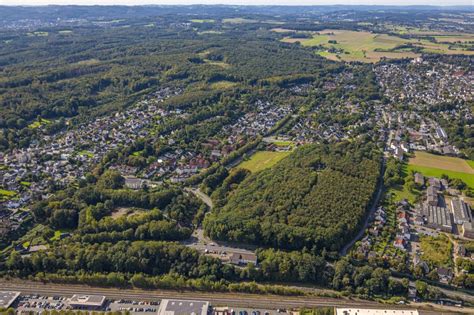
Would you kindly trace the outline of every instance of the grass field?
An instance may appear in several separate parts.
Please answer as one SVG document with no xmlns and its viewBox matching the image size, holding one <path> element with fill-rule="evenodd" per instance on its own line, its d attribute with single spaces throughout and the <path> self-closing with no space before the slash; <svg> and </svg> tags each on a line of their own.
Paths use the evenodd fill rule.
<svg viewBox="0 0 474 315">
<path fill-rule="evenodd" d="M 222 23 L 239 24 L 249 23 L 253 23 L 258 22 L 257 20 L 241 18 L 227 18 L 222 20 Z"/>
<path fill-rule="evenodd" d="M 256 172 L 273 166 L 281 160 L 290 154 L 292 152 L 283 152 L 263 151 L 259 151 L 252 155 L 249 160 L 245 161 L 238 165 L 238 167 L 246 169 L 252 172 Z"/>
<path fill-rule="evenodd" d="M 210 84 L 210 88 L 214 90 L 223 90 L 231 88 L 237 85 L 237 83 L 236 82 L 226 81 L 218 81 Z"/>
<path fill-rule="evenodd" d="M 0 201 L 7 201 L 13 198 L 17 195 L 16 192 L 3 189 L 0 189 Z"/>
<path fill-rule="evenodd" d="M 393 36 L 385 34 L 378 34 L 362 31 L 336 30 L 324 30 L 319 33 L 313 35 L 313 38 L 286 38 L 282 39 L 283 42 L 292 43 L 299 42 L 304 46 L 312 47 L 321 45 L 324 49 L 331 50 L 335 50 L 338 52 L 331 52 L 324 50 L 319 51 L 318 54 L 326 58 L 333 60 L 375 62 L 384 57 L 391 59 L 403 58 L 407 57 L 412 58 L 420 55 L 406 49 L 399 49 L 399 47 L 404 47 L 405 44 L 411 44 L 423 48 L 424 51 L 448 54 L 474 54 L 474 52 L 454 49 L 450 49 L 449 44 L 435 43 L 422 39 L 405 39 L 397 36 Z"/>
<path fill-rule="evenodd" d="M 430 167 L 453 171 L 471 174 L 474 174 L 474 161 L 469 161 L 454 157 L 443 156 L 431 154 L 423 151 L 415 151 L 415 157 L 411 158 L 409 161 L 410 164 L 420 166 Z"/>
<path fill-rule="evenodd" d="M 408 167 L 408 171 L 414 171 L 419 172 L 428 177 L 440 177 L 444 174 L 452 178 L 458 178 L 465 182 L 470 188 L 474 189 L 474 161 L 469 161 L 458 158 L 434 155 L 424 152 L 417 151 L 414 158 L 410 158 Z"/>
<path fill-rule="evenodd" d="M 441 234 L 436 238 L 428 236 L 424 236 L 420 238 L 420 245 L 422 253 L 422 259 L 426 261 L 431 267 L 436 266 L 440 267 L 442 266 L 449 267 L 453 265 L 452 258 L 452 244 L 447 236 Z"/>
<path fill-rule="evenodd" d="M 45 124 L 50 124 L 51 122 L 52 121 L 42 118 L 41 121 L 36 121 L 32 123 L 29 126 L 28 124 L 28 128 L 33 129 L 39 128 L 40 127 Z"/>
<path fill-rule="evenodd" d="M 86 150 L 84 150 L 77 152 L 78 155 L 82 155 L 86 156 L 90 158 L 93 158 L 94 156 L 95 155 L 91 152 Z"/>
</svg>

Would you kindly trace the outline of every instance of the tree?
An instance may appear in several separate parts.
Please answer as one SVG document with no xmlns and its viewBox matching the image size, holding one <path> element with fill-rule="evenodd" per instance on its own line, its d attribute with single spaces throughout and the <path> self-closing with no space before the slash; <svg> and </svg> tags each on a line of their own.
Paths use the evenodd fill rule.
<svg viewBox="0 0 474 315">
<path fill-rule="evenodd" d="M 104 172 L 104 173 L 100 178 L 98 182 L 98 186 L 103 189 L 117 189 L 122 188 L 125 182 L 125 180 L 118 171 L 112 170 L 108 170 Z"/>
</svg>

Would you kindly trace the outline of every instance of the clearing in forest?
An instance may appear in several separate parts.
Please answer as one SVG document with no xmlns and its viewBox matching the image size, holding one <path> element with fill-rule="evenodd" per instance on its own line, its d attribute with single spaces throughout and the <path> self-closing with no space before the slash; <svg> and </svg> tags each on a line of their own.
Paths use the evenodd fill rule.
<svg viewBox="0 0 474 315">
<path fill-rule="evenodd" d="M 262 151 L 258 151 L 250 157 L 250 159 L 241 163 L 238 167 L 246 169 L 253 173 L 273 166 L 281 160 L 290 154 L 292 152 L 284 152 Z"/>
</svg>

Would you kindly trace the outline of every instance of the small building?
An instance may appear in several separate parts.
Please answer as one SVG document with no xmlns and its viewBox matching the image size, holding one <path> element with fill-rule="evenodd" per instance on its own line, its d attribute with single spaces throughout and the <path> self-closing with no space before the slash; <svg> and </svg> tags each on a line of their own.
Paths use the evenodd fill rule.
<svg viewBox="0 0 474 315">
<path fill-rule="evenodd" d="M 453 277 L 453 273 L 451 269 L 440 267 L 442 268 L 438 268 L 437 271 L 440 283 L 441 282 L 447 284 L 451 281 Z"/>
<path fill-rule="evenodd" d="M 0 291 L 0 309 L 7 309 L 17 300 L 20 295 L 20 292 L 12 291 Z"/>
<path fill-rule="evenodd" d="M 142 189 L 144 185 L 144 181 L 141 179 L 134 177 L 126 177 L 125 180 L 125 185 L 127 188 L 134 189 Z"/>
<path fill-rule="evenodd" d="M 73 295 L 69 300 L 69 305 L 74 309 L 96 310 L 98 310 L 102 308 L 105 302 L 105 296 L 93 295 Z"/>
<path fill-rule="evenodd" d="M 207 315 L 209 310 L 209 302 L 205 301 L 183 300 L 175 300 L 163 299 L 160 304 L 159 310 L 158 311 L 158 315 Z"/>
<path fill-rule="evenodd" d="M 239 265 L 246 265 L 250 263 L 252 263 L 255 265 L 257 265 L 257 257 L 255 254 L 251 253 L 232 253 L 230 256 L 230 261 L 232 264 Z"/>
<path fill-rule="evenodd" d="M 419 173 L 415 173 L 414 178 L 415 183 L 420 184 L 418 185 L 424 186 L 425 184 L 424 176 L 423 175 Z"/>
</svg>

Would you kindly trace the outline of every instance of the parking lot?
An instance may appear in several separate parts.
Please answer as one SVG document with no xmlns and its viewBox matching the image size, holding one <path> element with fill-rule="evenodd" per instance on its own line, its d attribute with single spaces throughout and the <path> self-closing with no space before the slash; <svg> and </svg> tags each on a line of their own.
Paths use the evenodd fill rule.
<svg viewBox="0 0 474 315">
<path fill-rule="evenodd" d="M 47 310 L 61 310 L 70 309 L 66 303 L 67 298 L 58 296 L 50 297 L 41 296 L 35 295 L 37 296 L 31 296 L 27 295 L 21 297 L 18 302 L 17 308 L 19 313 L 36 312 L 41 312 Z"/>
</svg>

